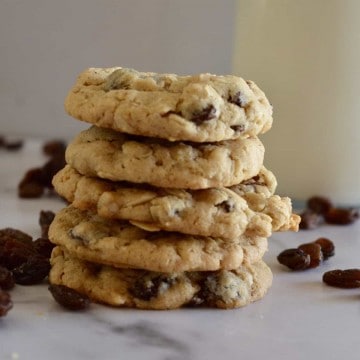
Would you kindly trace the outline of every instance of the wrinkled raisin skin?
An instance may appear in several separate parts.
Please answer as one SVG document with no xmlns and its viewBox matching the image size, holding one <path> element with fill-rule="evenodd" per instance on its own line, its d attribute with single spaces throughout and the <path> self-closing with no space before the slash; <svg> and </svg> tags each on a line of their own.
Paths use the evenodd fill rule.
<svg viewBox="0 0 360 360">
<path fill-rule="evenodd" d="M 318 214 L 324 215 L 326 213 L 333 207 L 331 200 L 325 197 L 321 196 L 313 196 L 308 199 L 307 204 L 307 208 L 312 211 Z"/>
<path fill-rule="evenodd" d="M 317 228 L 320 225 L 321 221 L 321 217 L 316 213 L 309 210 L 307 210 L 300 214 L 301 220 L 300 225 L 299 223 L 299 228 L 304 230 L 308 230 Z"/>
<path fill-rule="evenodd" d="M 310 264 L 311 258 L 310 260 L 310 255 L 304 252 L 304 251 L 300 249 L 290 248 L 292 249 L 287 249 L 283 251 L 278 255 L 277 259 L 280 264 L 284 265 L 293 270 L 304 270 L 308 268 Z"/>
<path fill-rule="evenodd" d="M 339 270 L 339 269 L 328 271 L 323 274 L 323 282 L 330 286 L 341 288 L 360 288 L 360 269 L 353 268 L 355 269 Z"/>
<path fill-rule="evenodd" d="M 8 312 L 13 306 L 13 305 L 10 294 L 7 292 L 0 289 L 0 317 L 1 317 L 5 316 Z"/>
<path fill-rule="evenodd" d="M 32 240 L 32 237 L 29 235 L 19 230 L 12 228 L 4 228 L 0 230 L 0 243 L 2 239 L 13 239 L 17 241 L 23 242 L 29 244 L 31 244 Z"/>
<path fill-rule="evenodd" d="M 52 251 L 55 246 L 54 244 L 50 242 L 48 238 L 37 238 L 39 239 L 35 240 L 33 244 L 34 246 L 35 251 L 40 255 L 46 258 L 50 258 L 51 254 Z"/>
<path fill-rule="evenodd" d="M 77 311 L 86 309 L 90 304 L 90 299 L 85 295 L 80 293 L 75 290 L 63 285 L 59 285 L 51 284 L 48 289 L 57 303 L 67 309 Z"/>
<path fill-rule="evenodd" d="M 321 252 L 322 250 L 324 260 L 326 260 L 330 257 L 334 256 L 335 254 L 335 247 L 334 243 L 330 240 L 326 238 L 319 238 L 314 242 L 321 246 Z"/>
<path fill-rule="evenodd" d="M 30 285 L 37 284 L 43 281 L 49 273 L 50 269 L 50 264 L 48 259 L 38 255 L 34 255 L 29 257 L 24 263 L 17 267 L 12 270 L 14 278 L 16 283 L 22 285 Z"/>
<path fill-rule="evenodd" d="M 297 248 L 307 253 L 310 257 L 310 263 L 308 267 L 309 268 L 315 268 L 319 266 L 323 260 L 323 255 L 322 253 L 320 244 L 312 243 L 304 243 L 306 244 L 302 244 Z"/>
<path fill-rule="evenodd" d="M 329 224 L 342 225 L 346 225 L 354 223 L 359 217 L 359 211 L 356 209 L 348 208 L 350 209 L 342 208 L 332 208 L 323 216 L 325 217 L 325 221 Z"/>
</svg>

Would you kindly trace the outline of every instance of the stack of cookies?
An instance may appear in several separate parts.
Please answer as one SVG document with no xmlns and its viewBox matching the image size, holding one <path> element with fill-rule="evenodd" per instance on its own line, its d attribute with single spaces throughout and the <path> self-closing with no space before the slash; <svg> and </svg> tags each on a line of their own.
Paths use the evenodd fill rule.
<svg viewBox="0 0 360 360">
<path fill-rule="evenodd" d="M 290 199 L 274 195 L 277 179 L 263 166 L 264 148 L 257 135 L 270 130 L 272 123 L 272 108 L 262 91 L 252 82 L 233 76 L 218 76 L 207 74 L 192 76 L 179 76 L 171 74 L 144 73 L 122 68 L 91 68 L 82 73 L 66 100 L 66 109 L 71 116 L 93 124 L 90 128 L 80 133 L 67 147 L 66 156 L 67 165 L 54 178 L 53 183 L 57 192 L 71 204 L 56 215 L 49 232 L 50 240 L 57 245 L 52 253 L 50 283 L 65 285 L 87 295 L 95 301 L 112 305 L 152 309 L 171 309 L 183 306 L 204 306 L 224 308 L 240 307 L 263 297 L 272 283 L 272 273 L 262 258 L 268 246 L 268 238 L 274 231 L 297 230 L 299 219 L 292 211 Z"/>
</svg>

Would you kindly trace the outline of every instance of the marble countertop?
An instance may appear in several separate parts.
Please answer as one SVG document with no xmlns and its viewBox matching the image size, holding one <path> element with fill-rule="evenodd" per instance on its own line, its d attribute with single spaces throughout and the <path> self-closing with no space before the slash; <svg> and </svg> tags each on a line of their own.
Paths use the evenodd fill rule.
<svg viewBox="0 0 360 360">
<path fill-rule="evenodd" d="M 229 359 L 233 358 L 290 360 L 305 359 L 359 359 L 360 301 L 360 289 L 350 290 L 335 289 L 324 285 L 321 280 L 323 273 L 331 269 L 360 267 L 360 222 L 350 226 L 323 226 L 316 230 L 288 233 L 274 234 L 269 241 L 269 250 L 264 258 L 274 272 L 273 286 L 263 300 L 243 308 L 234 310 L 184 309 L 173 311 L 149 311 L 118 309 L 92 304 L 87 312 L 68 312 L 59 307 L 52 299 L 46 284 L 34 286 L 17 286 L 11 291 L 14 307 L 6 316 L 0 319 L 0 359 L 60 359 L 127 359 L 142 360 Z M 58 210 L 64 206 L 63 202 L 54 197 L 26 200 L 17 198 L 17 185 L 26 169 L 43 165 L 46 159 L 40 152 L 40 142 L 27 141 L 24 148 L 17 152 L 0 151 L 0 227 L 14 227 L 27 232 L 37 238 L 40 234 L 38 219 L 40 210 Z M 332 238 L 336 246 L 336 255 L 318 268 L 302 272 L 289 272 L 277 263 L 276 255 L 284 249 L 314 240 L 321 236 Z"/>
</svg>

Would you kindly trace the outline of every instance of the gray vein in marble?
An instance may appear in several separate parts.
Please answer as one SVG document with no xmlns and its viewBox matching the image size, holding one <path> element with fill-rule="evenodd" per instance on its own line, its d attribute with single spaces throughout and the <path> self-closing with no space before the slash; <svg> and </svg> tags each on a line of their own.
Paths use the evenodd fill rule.
<svg viewBox="0 0 360 360">
<path fill-rule="evenodd" d="M 129 337 L 133 340 L 147 346 L 170 350 L 175 353 L 175 356 L 169 357 L 164 358 L 164 360 L 190 359 L 190 348 L 184 343 L 163 333 L 155 328 L 159 325 L 148 322 L 137 322 L 137 323 L 120 326 L 121 325 L 112 326 L 111 331 Z"/>
</svg>

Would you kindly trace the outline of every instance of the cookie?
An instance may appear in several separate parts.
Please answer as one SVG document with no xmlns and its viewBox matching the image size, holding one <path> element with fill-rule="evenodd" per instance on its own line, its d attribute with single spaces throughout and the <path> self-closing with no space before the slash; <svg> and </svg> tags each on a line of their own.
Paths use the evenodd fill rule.
<svg viewBox="0 0 360 360">
<path fill-rule="evenodd" d="M 113 219 L 125 219 L 146 230 L 153 231 L 161 230 L 174 231 L 195 235 L 219 237 L 225 239 L 233 239 L 253 229 L 255 236 L 260 234 L 255 232 L 257 226 L 263 227 L 264 222 L 270 222 L 274 231 L 288 229 L 292 212 L 291 204 L 288 198 L 282 198 L 270 195 L 272 190 L 264 180 L 270 178 L 271 172 L 263 168 L 257 177 L 257 184 L 252 182 L 253 189 L 250 189 L 251 180 L 238 185 L 238 189 L 245 188 L 252 194 L 256 194 L 258 198 L 249 196 L 249 204 L 245 201 L 246 197 L 240 196 L 228 188 L 217 188 L 197 190 L 163 189 L 126 183 L 106 181 L 98 178 L 82 176 L 74 169 L 68 165 L 57 173 L 53 180 L 55 190 L 76 208 L 96 212 L 102 217 Z M 263 198 L 262 194 L 270 194 L 268 198 Z M 256 214 L 250 207 L 255 208 L 258 213 Z M 261 185 L 259 179 L 264 179 Z M 266 237 L 266 232 L 261 234 Z M 267 214 L 268 218 L 261 214 Z"/>
<path fill-rule="evenodd" d="M 49 229 L 49 238 L 51 242 L 61 246 L 76 257 L 89 261 L 106 264 L 116 267 L 144 269 L 152 271 L 168 272 L 189 271 L 203 271 L 223 269 L 234 269 L 244 263 L 253 262 L 260 259 L 267 250 L 267 241 L 266 237 L 244 235 L 231 241 L 216 238 L 186 235 L 181 233 L 159 232 L 149 232 L 125 222 L 104 219 L 88 211 L 81 211 L 71 206 L 60 211 L 55 217 Z"/>
<path fill-rule="evenodd" d="M 164 273 L 125 269 L 117 269 L 109 266 L 95 264 L 72 257 L 57 246 L 53 251 L 51 259 L 52 268 L 49 277 L 50 283 L 55 284 L 65 285 L 89 296 L 93 301 L 119 307 L 128 307 L 146 309 L 174 309 L 184 306 L 195 306 L 214 307 L 228 309 L 244 306 L 263 297 L 271 285 L 272 281 L 272 273 L 268 266 L 262 261 L 240 267 L 234 270 L 225 270 L 210 272 L 184 272 Z"/>
<path fill-rule="evenodd" d="M 75 118 L 100 126 L 131 134 L 163 138 L 174 141 L 214 142 L 252 136 L 268 131 L 272 125 L 272 107 L 264 94 L 253 81 L 246 81 L 239 77 L 233 76 L 218 76 L 210 74 L 202 74 L 191 76 L 180 76 L 173 74 L 160 74 L 139 72 L 131 69 L 115 68 L 91 68 L 84 71 L 78 78 L 76 83 L 67 96 L 65 103 L 65 108 L 69 114 Z"/>
<path fill-rule="evenodd" d="M 82 132 L 68 145 L 66 152 L 66 161 L 82 175 L 93 176 L 115 181 L 127 181 L 137 183 L 148 183 L 154 186 L 163 187 L 194 189 L 229 186 L 237 184 L 258 174 L 262 166 L 264 154 L 264 147 L 257 137 L 251 138 L 225 141 L 215 144 L 202 144 L 177 142 L 173 143 L 168 141 L 151 138 L 134 137 L 108 129 L 99 128 L 95 126 Z"/>
</svg>

